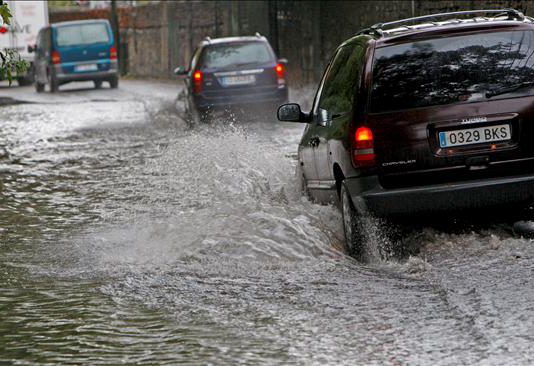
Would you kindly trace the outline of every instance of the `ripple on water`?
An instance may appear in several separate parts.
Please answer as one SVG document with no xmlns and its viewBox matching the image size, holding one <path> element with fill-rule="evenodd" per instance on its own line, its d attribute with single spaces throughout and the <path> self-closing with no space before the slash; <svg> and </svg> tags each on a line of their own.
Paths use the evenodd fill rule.
<svg viewBox="0 0 534 366">
<path fill-rule="evenodd" d="M 531 273 L 532 246 L 527 241 L 510 238 L 493 229 L 486 232 L 451 234 L 428 230 L 411 239 L 424 245 L 421 254 L 404 262 L 390 261 L 359 265 L 335 249 L 341 247 L 341 220 L 335 207 L 314 205 L 299 196 L 295 190 L 294 149 L 301 133 L 301 126 L 267 124 L 263 122 L 216 121 L 215 125 L 186 126 L 169 111 L 171 103 L 127 100 L 116 111 L 112 107 L 123 102 L 96 104 L 97 113 L 90 112 L 91 104 L 42 108 L 35 114 L 26 106 L 17 106 L 27 124 L 36 124 L 33 130 L 12 119 L 5 123 L 0 138 L 8 142 L 1 152 L 3 181 L 0 241 L 0 345 L 0 363 L 53 364 L 317 364 L 529 364 L 533 357 L 530 350 L 533 308 Z M 381 233 L 371 226 L 378 242 Z"/>
</svg>

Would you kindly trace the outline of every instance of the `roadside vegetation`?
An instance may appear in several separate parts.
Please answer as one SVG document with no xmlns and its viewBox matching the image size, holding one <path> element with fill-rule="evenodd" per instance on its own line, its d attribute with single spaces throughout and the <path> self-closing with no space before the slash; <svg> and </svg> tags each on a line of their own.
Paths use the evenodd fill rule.
<svg viewBox="0 0 534 366">
<path fill-rule="evenodd" d="M 19 54 L 14 50 L 4 49 L 6 50 L 0 50 L 0 80 L 8 80 L 10 85 L 13 79 L 13 78 L 20 74 L 23 74 L 27 70 L 28 66 L 27 62 L 21 59 Z M 6 31 L 6 26 L 10 26 L 12 15 L 8 6 L 1 0 L 0 1 L 0 31 L 2 30 Z"/>
</svg>

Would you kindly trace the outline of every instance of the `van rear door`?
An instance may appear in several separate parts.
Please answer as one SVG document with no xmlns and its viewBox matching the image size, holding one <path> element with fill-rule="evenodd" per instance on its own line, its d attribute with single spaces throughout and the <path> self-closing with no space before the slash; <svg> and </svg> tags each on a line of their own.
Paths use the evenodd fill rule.
<svg viewBox="0 0 534 366">
<path fill-rule="evenodd" d="M 68 24 L 55 27 L 53 36 L 54 40 L 54 47 L 60 54 L 62 66 L 64 72 L 70 72 L 75 71 L 76 66 L 81 63 L 96 64 L 98 60 L 107 60 L 109 64 L 111 47 L 113 46 L 113 37 L 109 23 L 102 21 L 97 22 L 85 22 L 77 24 Z M 96 70 L 85 70 L 88 71 L 98 71 Z"/>
</svg>

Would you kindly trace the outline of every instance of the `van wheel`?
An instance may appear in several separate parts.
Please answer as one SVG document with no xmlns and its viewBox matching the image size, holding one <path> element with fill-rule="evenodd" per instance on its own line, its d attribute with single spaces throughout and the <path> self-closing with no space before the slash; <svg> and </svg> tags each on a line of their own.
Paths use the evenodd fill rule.
<svg viewBox="0 0 534 366">
<path fill-rule="evenodd" d="M 50 90 L 53 94 L 54 93 L 58 92 L 59 86 L 59 84 L 55 76 L 53 74 L 50 79 Z"/>
<path fill-rule="evenodd" d="M 349 255 L 361 261 L 363 252 L 363 238 L 361 224 L 358 213 L 355 208 L 345 183 L 343 182 L 341 186 L 340 195 L 340 203 L 342 214 L 346 249 Z"/>
<path fill-rule="evenodd" d="M 118 77 L 112 77 L 109 81 L 110 87 L 114 89 L 119 87 L 118 86 L 119 82 Z"/>
<path fill-rule="evenodd" d="M 100 89 L 102 86 L 102 81 L 100 80 L 93 80 L 94 85 L 96 89 Z"/>
<path fill-rule="evenodd" d="M 19 86 L 28 86 L 32 84 L 33 82 L 33 80 L 31 76 L 27 76 L 25 77 L 21 77 L 17 78 L 17 82 Z"/>
<path fill-rule="evenodd" d="M 33 64 L 33 62 L 27 70 L 26 71 L 26 75 L 17 77 L 17 81 L 19 86 L 28 86 L 34 83 L 35 79 L 34 69 Z"/>
<path fill-rule="evenodd" d="M 45 88 L 45 84 L 42 84 L 38 82 L 35 83 L 36 92 L 41 93 L 43 92 Z"/>
</svg>

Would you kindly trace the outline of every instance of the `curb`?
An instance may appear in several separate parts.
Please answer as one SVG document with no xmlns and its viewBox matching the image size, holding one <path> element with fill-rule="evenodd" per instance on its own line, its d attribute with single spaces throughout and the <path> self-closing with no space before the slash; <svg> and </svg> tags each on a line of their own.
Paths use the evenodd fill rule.
<svg viewBox="0 0 534 366">
<path fill-rule="evenodd" d="M 8 97 L 0 97 L 0 107 L 5 106 L 15 105 L 20 104 L 25 104 L 29 103 L 29 102 L 18 100 Z"/>
</svg>

